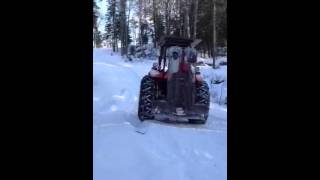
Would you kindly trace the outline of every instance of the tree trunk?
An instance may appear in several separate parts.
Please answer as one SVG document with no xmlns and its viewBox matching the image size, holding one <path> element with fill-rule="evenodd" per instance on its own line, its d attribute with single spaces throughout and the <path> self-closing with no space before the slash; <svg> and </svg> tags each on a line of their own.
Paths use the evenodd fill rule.
<svg viewBox="0 0 320 180">
<path fill-rule="evenodd" d="M 169 19 L 169 13 L 167 12 L 169 12 L 168 8 L 169 8 L 168 4 L 169 0 L 166 0 L 165 3 L 165 34 L 168 35 L 169 35 L 169 29 L 168 25 L 169 27 L 169 21 L 168 23 Z"/>
<path fill-rule="evenodd" d="M 153 5 L 152 3 L 153 9 L 153 14 L 154 30 L 154 48 L 156 48 L 157 36 L 159 35 L 157 34 L 158 32 L 157 18 L 158 10 L 157 12 L 156 2 L 157 4 L 156 0 L 153 0 Z"/>
<path fill-rule="evenodd" d="M 202 49 L 202 57 L 205 58 L 205 50 L 203 46 Z"/>
<path fill-rule="evenodd" d="M 216 50 L 215 51 L 216 47 L 216 7 L 215 0 L 213 0 L 213 44 L 212 42 L 213 47 L 212 50 L 213 48 L 213 68 L 215 68 L 215 64 Z"/>
<path fill-rule="evenodd" d="M 182 38 L 184 36 L 183 33 L 183 17 L 182 19 L 183 15 L 182 12 L 183 14 L 182 7 L 182 2 L 181 1 L 183 0 L 178 0 L 179 4 L 179 24 L 180 34 L 179 34 Z"/>
<path fill-rule="evenodd" d="M 189 38 L 190 38 L 190 27 L 189 12 L 189 8 L 187 8 L 186 15 L 186 37 Z"/>
<path fill-rule="evenodd" d="M 116 44 L 116 40 L 115 27 L 115 0 L 113 0 L 112 3 L 112 23 L 113 29 L 112 36 L 111 40 L 112 38 L 112 47 L 114 53 L 116 49 L 115 48 Z"/>
<path fill-rule="evenodd" d="M 126 26 L 125 20 L 126 22 L 125 11 L 126 13 L 125 9 L 126 5 L 126 0 L 120 0 L 120 32 L 121 48 L 121 55 L 122 57 L 125 53 L 125 42 L 126 44 L 125 40 L 126 28 L 125 26 Z"/>
<path fill-rule="evenodd" d="M 116 47 L 118 53 L 119 51 L 119 46 L 118 39 L 116 39 Z"/>
<path fill-rule="evenodd" d="M 129 41 L 128 40 L 129 32 L 129 28 L 130 14 L 131 4 L 131 0 L 127 0 L 129 1 L 128 8 L 128 16 L 126 30 L 126 38 L 125 36 L 126 42 L 126 54 L 128 54 L 128 51 L 127 53 L 128 49 Z"/>
<path fill-rule="evenodd" d="M 184 5 L 184 37 L 186 38 L 190 38 L 190 33 L 189 18 L 189 0 L 186 0 L 185 4 Z"/>
<path fill-rule="evenodd" d="M 139 0 L 139 14 L 138 12 L 139 16 L 139 45 L 142 45 L 142 32 L 141 28 L 142 24 L 142 0 Z"/>
<path fill-rule="evenodd" d="M 194 3 L 194 7 L 193 22 L 193 34 L 192 39 L 196 39 L 197 22 L 198 8 L 198 0 L 195 0 Z"/>
</svg>

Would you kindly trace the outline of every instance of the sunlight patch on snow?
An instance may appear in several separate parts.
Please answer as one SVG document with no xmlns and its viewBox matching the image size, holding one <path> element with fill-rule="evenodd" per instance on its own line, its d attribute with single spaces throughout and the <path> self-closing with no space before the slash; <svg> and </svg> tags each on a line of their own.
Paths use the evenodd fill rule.
<svg viewBox="0 0 320 180">
<path fill-rule="evenodd" d="M 213 159 L 213 157 L 210 153 L 206 152 L 205 151 L 204 156 L 209 159 Z"/>
<path fill-rule="evenodd" d="M 117 111 L 118 110 L 117 106 L 113 105 L 110 107 L 111 112 L 112 111 Z"/>
<path fill-rule="evenodd" d="M 198 150 L 194 150 L 194 152 L 196 155 L 200 155 L 199 151 Z"/>
<path fill-rule="evenodd" d="M 99 62 L 92 63 L 95 65 L 102 65 L 110 67 L 118 67 L 116 66 L 111 64 Z"/>
<path fill-rule="evenodd" d="M 113 95 L 114 98 L 122 101 L 125 100 L 125 96 L 121 95 Z"/>
<path fill-rule="evenodd" d="M 122 123 L 124 124 L 114 123 L 109 123 L 105 124 L 102 124 L 97 127 L 101 128 L 106 127 L 119 126 L 123 126 L 123 124 L 127 125 L 131 125 L 130 124 Z"/>
<path fill-rule="evenodd" d="M 126 63 L 122 65 L 125 67 L 134 67 L 131 65 Z"/>
</svg>

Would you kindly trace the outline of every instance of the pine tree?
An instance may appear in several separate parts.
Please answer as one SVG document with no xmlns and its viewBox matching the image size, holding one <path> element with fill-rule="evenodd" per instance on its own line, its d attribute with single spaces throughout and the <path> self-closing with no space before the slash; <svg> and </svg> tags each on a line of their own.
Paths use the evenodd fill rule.
<svg viewBox="0 0 320 180">
<path fill-rule="evenodd" d="M 96 3 L 95 0 L 93 0 L 93 39 L 94 47 L 97 47 L 98 42 L 97 41 L 99 33 L 98 30 L 98 26 L 97 21 L 99 16 L 98 13 L 99 13 L 98 10 L 99 8 Z"/>
<path fill-rule="evenodd" d="M 120 33 L 121 49 L 121 55 L 124 55 L 126 52 L 125 53 L 126 47 L 126 18 L 125 14 L 126 10 L 126 0 L 120 0 Z"/>
<path fill-rule="evenodd" d="M 126 54 L 128 46 L 132 40 L 129 33 L 131 32 L 138 46 L 142 46 L 152 41 L 155 48 L 162 35 L 171 35 L 195 39 L 200 39 L 203 41 L 196 47 L 203 56 L 212 57 L 215 44 L 212 42 L 216 41 L 216 46 L 218 47 L 226 45 L 227 37 L 227 21 L 226 8 L 227 0 L 216 0 L 216 19 L 214 22 L 213 13 L 213 0 L 129 0 L 106 0 L 108 5 L 105 17 L 106 21 L 105 28 L 105 39 L 112 44 L 113 50 L 117 52 L 117 45 L 120 40 L 121 44 L 121 51 L 122 55 Z M 214 37 L 213 28 L 216 30 L 216 38 Z M 133 19 L 137 16 L 136 20 Z"/>
</svg>

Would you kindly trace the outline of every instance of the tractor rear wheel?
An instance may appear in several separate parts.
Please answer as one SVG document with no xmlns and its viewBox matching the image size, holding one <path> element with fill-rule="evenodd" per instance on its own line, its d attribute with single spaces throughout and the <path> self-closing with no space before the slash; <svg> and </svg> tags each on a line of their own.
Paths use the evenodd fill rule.
<svg viewBox="0 0 320 180">
<path fill-rule="evenodd" d="M 208 84 L 204 81 L 201 82 L 199 82 L 196 87 L 196 97 L 195 102 L 196 104 L 200 104 L 206 106 L 209 112 L 210 99 L 210 95 L 209 88 Z M 205 124 L 207 120 L 208 116 L 208 112 L 206 112 L 204 116 L 204 120 L 189 120 L 190 123 L 203 124 Z"/>
<path fill-rule="evenodd" d="M 141 121 L 143 121 L 147 119 L 154 119 L 154 116 L 152 111 L 154 98 L 155 98 L 154 93 L 155 85 L 155 81 L 149 76 L 147 75 L 143 77 L 142 81 L 141 79 L 140 90 L 139 101 L 138 110 L 138 116 Z"/>
</svg>

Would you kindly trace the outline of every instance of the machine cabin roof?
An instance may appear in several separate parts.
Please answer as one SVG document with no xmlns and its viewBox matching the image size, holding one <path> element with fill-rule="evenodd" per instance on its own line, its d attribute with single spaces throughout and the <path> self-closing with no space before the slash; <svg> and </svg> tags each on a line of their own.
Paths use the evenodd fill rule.
<svg viewBox="0 0 320 180">
<path fill-rule="evenodd" d="M 168 47 L 175 46 L 182 47 L 186 47 L 190 46 L 193 41 L 192 39 L 181 38 L 177 37 L 167 36 L 165 36 L 161 38 L 160 41 L 159 45 L 163 48 L 163 47 L 167 48 Z"/>
</svg>

